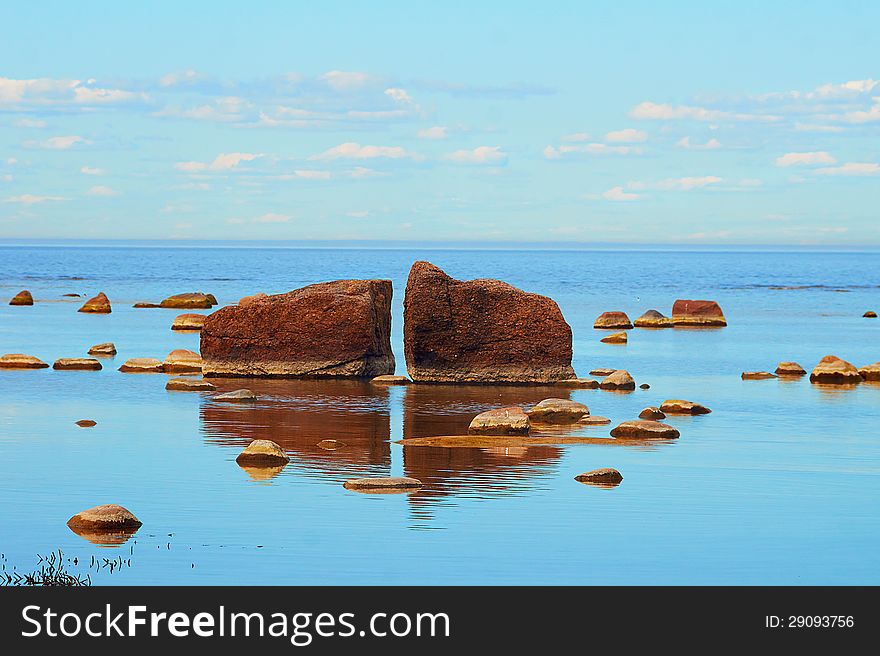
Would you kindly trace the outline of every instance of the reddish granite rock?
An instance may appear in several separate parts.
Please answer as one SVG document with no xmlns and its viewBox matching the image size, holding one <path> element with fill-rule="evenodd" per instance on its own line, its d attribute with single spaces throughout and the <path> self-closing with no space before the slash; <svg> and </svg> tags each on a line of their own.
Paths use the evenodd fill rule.
<svg viewBox="0 0 880 656">
<path fill-rule="evenodd" d="M 200 331 L 203 327 L 206 316 L 201 314 L 189 313 L 177 315 L 172 323 L 171 330 L 178 331 Z"/>
<path fill-rule="evenodd" d="M 33 298 L 30 292 L 26 290 L 23 290 L 17 294 L 10 300 L 9 305 L 18 306 L 32 306 L 34 303 Z"/>
<path fill-rule="evenodd" d="M 550 383 L 576 377 L 572 365 L 572 333 L 556 303 L 550 298 L 521 290 L 501 281 L 488 279 L 462 281 L 454 279 L 432 264 L 421 260 L 414 264 L 409 274 L 404 303 L 404 346 L 408 372 L 414 382 L 498 383 L 505 382 Z"/>
<path fill-rule="evenodd" d="M 856 367 L 850 363 L 833 355 L 825 355 L 811 373 L 810 378 L 810 383 L 831 384 L 856 384 L 862 382 L 862 377 Z"/>
<path fill-rule="evenodd" d="M 158 305 L 163 308 L 182 308 L 180 309 L 194 308 L 207 309 L 212 307 L 212 305 L 216 304 L 216 300 L 211 295 L 195 292 L 197 293 L 186 293 L 174 295 L 166 298 Z"/>
<path fill-rule="evenodd" d="M 204 374 L 208 376 L 343 377 L 362 377 L 367 378 L 394 373 L 395 363 L 390 341 L 392 284 L 387 280 L 343 280 L 312 285 L 283 294 L 271 296 L 244 306 L 227 306 L 207 316 L 201 335 L 201 350 Z"/>
<path fill-rule="evenodd" d="M 154 358 L 130 358 L 121 365 L 118 370 L 125 373 L 162 373 L 164 369 L 163 363 L 159 360 Z"/>
<path fill-rule="evenodd" d="M 628 316 L 625 312 L 617 311 L 603 312 L 594 322 L 594 329 L 631 329 L 633 326 Z"/>
<path fill-rule="evenodd" d="M 86 313 L 111 313 L 111 305 L 107 296 L 102 292 L 96 296 L 86 301 L 78 311 Z"/>
<path fill-rule="evenodd" d="M 726 326 L 727 322 L 717 302 L 709 300 L 679 300 L 675 301 L 672 312 L 672 321 L 675 326 L 707 327 Z"/>
<path fill-rule="evenodd" d="M 197 353 L 193 351 L 184 349 L 175 349 L 168 354 L 165 359 L 163 365 L 164 372 L 169 373 L 200 373 L 202 370 L 202 363 L 201 356 Z"/>
<path fill-rule="evenodd" d="M 590 371 L 589 374 L 591 375 L 603 377 L 610 375 L 616 371 L 615 369 L 605 368 L 597 368 Z"/>
<path fill-rule="evenodd" d="M 635 390 L 635 381 L 626 370 L 617 370 L 605 378 L 600 384 L 600 389 L 607 390 Z"/>
<path fill-rule="evenodd" d="M 143 525 L 132 513 L 123 507 L 115 504 L 107 504 L 88 509 L 75 515 L 68 520 L 67 525 L 75 531 L 82 530 L 115 530 L 136 529 Z"/>
<path fill-rule="evenodd" d="M 617 332 L 619 333 L 614 333 L 599 340 L 604 343 L 615 344 L 626 344 L 628 341 L 627 332 Z"/>
<path fill-rule="evenodd" d="M 774 372 L 779 376 L 801 376 L 806 375 L 806 371 L 797 362 L 780 362 Z"/>
<path fill-rule="evenodd" d="M 137 302 L 131 307 L 138 309 L 153 309 L 162 307 L 160 304 L 151 302 Z"/>
<path fill-rule="evenodd" d="M 711 413 L 711 410 L 707 407 L 697 403 L 678 399 L 668 399 L 663 402 L 659 409 L 666 414 L 683 414 L 698 415 Z"/>
<path fill-rule="evenodd" d="M 598 389 L 600 384 L 597 380 L 586 378 L 570 378 L 565 380 L 556 381 L 555 385 L 560 387 L 573 388 Z"/>
<path fill-rule="evenodd" d="M 589 408 L 585 405 L 568 399 L 557 399 L 553 398 L 543 400 L 525 412 L 533 423 L 561 425 L 576 423 L 585 416 L 590 414 Z"/>
<path fill-rule="evenodd" d="M 869 311 L 871 310 L 867 311 L 863 314 L 863 318 L 877 318 L 878 314 L 874 311 Z"/>
<path fill-rule="evenodd" d="M 74 423 L 81 428 L 90 428 L 96 426 L 97 422 L 93 420 L 83 419 L 84 420 L 79 420 Z"/>
<path fill-rule="evenodd" d="M 625 421 L 611 431 L 612 437 L 619 438 L 635 438 L 640 439 L 653 438 L 674 439 L 680 437 L 680 432 L 671 426 L 657 421 L 645 420 Z"/>
<path fill-rule="evenodd" d="M 0 369 L 34 369 L 47 368 L 49 365 L 36 357 L 23 354 L 6 354 L 0 357 Z"/>
<path fill-rule="evenodd" d="M 768 379 L 777 378 L 777 375 L 769 372 L 763 371 L 749 371 L 745 372 L 742 372 L 741 377 L 742 380 L 761 380 Z"/>
<path fill-rule="evenodd" d="M 879 362 L 859 368 L 859 373 L 863 380 L 873 382 L 880 381 L 880 362 Z"/>
<path fill-rule="evenodd" d="M 58 370 L 67 370 L 96 371 L 102 369 L 102 365 L 97 359 L 91 358 L 60 358 L 54 362 L 53 369 Z"/>
<path fill-rule="evenodd" d="M 646 312 L 635 320 L 634 326 L 638 328 L 668 328 L 673 326 L 673 321 L 658 311 L 653 309 Z"/>
<path fill-rule="evenodd" d="M 246 306 L 256 302 L 258 302 L 268 298 L 267 294 L 263 292 L 258 292 L 258 293 L 251 295 L 243 297 L 239 300 L 239 306 Z"/>
<path fill-rule="evenodd" d="M 647 407 L 640 412 L 639 417 L 640 419 L 653 420 L 660 420 L 666 418 L 666 414 L 656 407 L 650 406 L 652 407 Z"/>
<path fill-rule="evenodd" d="M 88 350 L 88 354 L 101 357 L 111 357 L 117 354 L 117 351 L 114 343 L 110 342 L 94 345 Z"/>
<path fill-rule="evenodd" d="M 530 419 L 519 406 L 512 406 L 486 411 L 476 416 L 471 422 L 468 429 L 468 434 L 493 435 L 528 435 L 530 428 Z"/>
<path fill-rule="evenodd" d="M 602 468 L 582 473 L 575 477 L 575 481 L 599 487 L 615 487 L 621 483 L 623 479 L 622 475 L 618 470 L 611 468 Z"/>
<path fill-rule="evenodd" d="M 381 375 L 375 377 L 370 380 L 370 383 L 378 385 L 408 385 L 413 382 L 406 376 L 390 375 Z"/>
</svg>

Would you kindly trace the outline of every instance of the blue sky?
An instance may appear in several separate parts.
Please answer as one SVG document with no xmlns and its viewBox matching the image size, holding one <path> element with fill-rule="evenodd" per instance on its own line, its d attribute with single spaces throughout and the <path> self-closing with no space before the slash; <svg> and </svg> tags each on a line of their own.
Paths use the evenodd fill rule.
<svg viewBox="0 0 880 656">
<path fill-rule="evenodd" d="M 410 2 L 281 2 L 21 3 L 4 11 L 0 56 L 0 238 L 171 239 L 355 239 L 496 242 L 880 245 L 880 38 L 880 2 L 809 2 L 651 3 L 645 2 Z"/>
</svg>

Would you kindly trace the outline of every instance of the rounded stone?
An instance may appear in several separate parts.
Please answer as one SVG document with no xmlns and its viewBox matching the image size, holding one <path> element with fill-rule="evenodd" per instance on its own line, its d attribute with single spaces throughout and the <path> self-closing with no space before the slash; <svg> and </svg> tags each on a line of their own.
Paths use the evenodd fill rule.
<svg viewBox="0 0 880 656">
<path fill-rule="evenodd" d="M 202 370 L 202 360 L 200 355 L 196 352 L 184 349 L 175 349 L 168 354 L 165 359 L 163 364 L 163 368 L 166 373 L 200 373 Z"/>
<path fill-rule="evenodd" d="M 125 373 L 161 373 L 165 370 L 163 364 L 160 360 L 153 358 L 132 358 L 127 360 L 120 366 L 118 370 Z"/>
<path fill-rule="evenodd" d="M 863 380 L 873 382 L 880 381 L 880 362 L 879 362 L 859 368 L 859 373 Z"/>
<path fill-rule="evenodd" d="M 253 402 L 257 400 L 257 396 L 249 389 L 240 389 L 237 390 L 217 395 L 211 398 L 212 400 L 222 402 Z"/>
<path fill-rule="evenodd" d="M 709 408 L 700 404 L 689 401 L 677 399 L 671 399 L 663 402 L 659 409 L 666 414 L 674 414 L 697 415 L 712 413 Z"/>
<path fill-rule="evenodd" d="M 201 331 L 205 321 L 205 315 L 193 313 L 186 313 L 177 316 L 172 323 L 171 330 L 178 331 Z"/>
<path fill-rule="evenodd" d="M 640 412 L 639 418 L 647 420 L 660 420 L 666 418 L 666 414 L 656 407 L 650 406 L 652 407 L 647 407 Z"/>
<path fill-rule="evenodd" d="M 344 482 L 345 489 L 360 490 L 374 490 L 379 491 L 383 490 L 408 489 L 413 489 L 421 487 L 422 483 L 417 479 L 406 477 L 388 477 L 384 478 L 369 478 L 349 479 Z"/>
<path fill-rule="evenodd" d="M 58 370 L 70 370 L 93 371 L 101 370 L 102 366 L 100 362 L 93 358 L 60 358 L 54 362 L 53 369 Z"/>
<path fill-rule="evenodd" d="M 79 308 L 78 312 L 89 313 L 111 313 L 112 310 L 110 302 L 107 296 L 102 291 L 98 295 L 88 300 Z"/>
<path fill-rule="evenodd" d="M 639 387 L 640 389 L 645 390 L 650 389 L 650 385 L 646 383 L 642 383 L 644 384 L 640 384 Z"/>
<path fill-rule="evenodd" d="M 382 385 L 409 385 L 412 381 L 407 376 L 389 375 L 382 375 L 374 377 L 369 381 L 373 384 Z"/>
<path fill-rule="evenodd" d="M 566 399 L 550 398 L 541 401 L 526 412 L 530 422 L 545 424 L 560 425 L 577 423 L 581 419 L 590 413 L 589 408 L 584 404 Z"/>
<path fill-rule="evenodd" d="M 857 384 L 862 382 L 862 377 L 856 367 L 850 363 L 833 355 L 827 355 L 821 359 L 810 375 L 810 382 L 821 384 Z"/>
<path fill-rule="evenodd" d="M 268 440 L 257 439 L 252 441 L 236 458 L 236 462 L 240 465 L 244 465 L 252 467 L 263 466 L 268 466 L 270 467 L 289 462 L 289 458 L 280 445 L 272 441 Z"/>
<path fill-rule="evenodd" d="M 16 306 L 32 306 L 34 302 L 32 295 L 28 290 L 23 290 L 17 294 L 10 300 L 9 305 Z"/>
<path fill-rule="evenodd" d="M 49 365 L 36 357 L 23 354 L 6 354 L 0 357 L 0 369 L 33 369 L 48 368 Z"/>
<path fill-rule="evenodd" d="M 631 329 L 633 326 L 629 318 L 625 312 L 617 311 L 604 312 L 594 321 L 594 329 Z"/>
<path fill-rule="evenodd" d="M 673 327 L 673 321 L 658 311 L 653 309 L 646 312 L 634 321 L 634 326 L 638 328 L 668 328 Z"/>
<path fill-rule="evenodd" d="M 597 415 L 588 415 L 579 420 L 578 424 L 583 425 L 591 426 L 596 425 L 606 425 L 611 423 L 610 419 L 606 417 Z"/>
<path fill-rule="evenodd" d="M 106 504 L 87 509 L 75 515 L 68 520 L 67 525 L 72 529 L 81 529 L 89 531 L 136 529 L 143 525 L 128 509 L 116 504 Z"/>
<path fill-rule="evenodd" d="M 475 416 L 468 428 L 468 434 L 493 435 L 528 435 L 530 427 L 529 416 L 519 406 L 511 406 L 487 411 Z"/>
<path fill-rule="evenodd" d="M 171 296 L 163 300 L 159 305 L 161 308 L 178 308 L 185 309 L 189 308 L 200 309 L 208 309 L 212 307 L 212 298 L 205 294 L 201 293 L 184 293 Z"/>
<path fill-rule="evenodd" d="M 611 431 L 611 436 L 617 438 L 650 439 L 656 438 L 661 439 L 674 439 L 680 436 L 680 432 L 671 426 L 657 421 L 645 420 L 623 422 Z"/>
<path fill-rule="evenodd" d="M 777 375 L 769 372 L 763 371 L 750 371 L 741 373 L 741 380 L 762 380 L 766 379 L 777 378 Z"/>
<path fill-rule="evenodd" d="M 117 350 L 114 343 L 110 342 L 106 343 L 103 343 L 92 346 L 88 351 L 89 355 L 104 357 L 110 357 L 117 354 Z"/>
<path fill-rule="evenodd" d="M 623 478 L 621 474 L 618 470 L 611 468 L 602 468 L 582 473 L 575 477 L 576 481 L 587 484 L 604 487 L 614 487 L 618 485 L 622 482 Z"/>
<path fill-rule="evenodd" d="M 871 310 L 867 311 L 863 314 L 863 318 L 877 318 L 878 314 L 874 311 L 869 311 Z"/>
<path fill-rule="evenodd" d="M 600 340 L 601 342 L 611 344 L 626 344 L 628 340 L 627 333 L 625 332 L 618 332 L 605 337 Z"/>
<path fill-rule="evenodd" d="M 216 386 L 209 382 L 203 379 L 181 378 L 171 378 L 166 384 L 165 389 L 169 391 L 194 391 L 198 392 L 205 391 L 216 391 Z"/>
<path fill-rule="evenodd" d="M 97 422 L 93 420 L 83 419 L 84 420 L 79 420 L 75 422 L 76 425 L 83 428 L 88 428 L 96 426 Z"/>
<path fill-rule="evenodd" d="M 774 372 L 779 376 L 803 376 L 807 373 L 802 366 L 795 362 L 780 362 Z"/>
<path fill-rule="evenodd" d="M 626 370 L 617 370 L 606 377 L 600 384 L 600 388 L 604 390 L 635 390 L 635 381 Z"/>
</svg>

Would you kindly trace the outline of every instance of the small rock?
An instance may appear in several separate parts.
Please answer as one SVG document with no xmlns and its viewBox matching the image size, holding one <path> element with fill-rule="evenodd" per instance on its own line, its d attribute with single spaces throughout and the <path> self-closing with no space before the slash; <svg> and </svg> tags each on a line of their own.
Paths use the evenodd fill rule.
<svg viewBox="0 0 880 656">
<path fill-rule="evenodd" d="M 644 383 L 639 385 L 639 388 L 645 390 L 650 389 L 650 385 L 646 383 Z"/>
<path fill-rule="evenodd" d="M 63 296 L 61 297 L 79 298 L 82 296 L 81 295 L 77 293 L 66 293 L 61 295 Z"/>
<path fill-rule="evenodd" d="M 606 417 L 597 415 L 588 415 L 579 420 L 578 424 L 585 425 L 603 425 L 611 423 L 610 419 Z"/>
<path fill-rule="evenodd" d="M 674 399 L 664 401 L 659 410 L 667 414 L 681 414 L 698 415 L 712 413 L 709 408 L 700 404 L 684 400 Z"/>
<path fill-rule="evenodd" d="M 92 346 L 88 351 L 88 355 L 109 357 L 118 354 L 114 343 L 110 342 L 111 343 L 103 343 Z"/>
<path fill-rule="evenodd" d="M 652 420 L 661 420 L 666 418 L 666 414 L 656 407 L 650 406 L 652 407 L 647 407 L 640 412 L 639 416 L 641 419 Z"/>
<path fill-rule="evenodd" d="M 119 372 L 130 373 L 162 373 L 164 370 L 163 364 L 160 360 L 153 358 L 132 358 L 125 361 L 119 368 Z"/>
<path fill-rule="evenodd" d="M 345 443 L 334 439 L 326 439 L 317 443 L 318 447 L 325 450 L 336 450 L 345 446 Z"/>
<path fill-rule="evenodd" d="M 774 374 L 769 372 L 763 371 L 750 371 L 744 372 L 741 375 L 742 380 L 761 380 L 774 378 L 778 377 Z"/>
<path fill-rule="evenodd" d="M 862 382 L 862 378 L 855 366 L 848 362 L 833 355 L 827 355 L 820 360 L 819 364 L 815 367 L 810 376 L 810 383 L 831 384 L 854 384 Z"/>
<path fill-rule="evenodd" d="M 72 530 L 81 529 L 89 531 L 136 529 L 143 525 L 132 513 L 122 506 L 115 504 L 106 504 L 85 510 L 75 515 L 68 520 L 67 524 Z"/>
<path fill-rule="evenodd" d="M 621 474 L 618 470 L 611 468 L 602 468 L 582 473 L 575 477 L 576 481 L 587 484 L 603 487 L 614 487 L 618 485 L 622 482 L 623 478 Z"/>
<path fill-rule="evenodd" d="M 216 301 L 212 303 L 212 298 L 205 294 L 201 293 L 184 293 L 171 296 L 163 300 L 159 305 L 161 308 L 180 308 L 184 309 L 191 308 L 210 309 Z"/>
<path fill-rule="evenodd" d="M 369 381 L 373 384 L 382 385 L 409 385 L 412 381 L 407 376 L 389 375 L 382 375 L 374 377 Z"/>
<path fill-rule="evenodd" d="M 180 378 L 171 378 L 166 384 L 165 389 L 169 391 L 216 391 L 216 386 L 204 379 Z"/>
<path fill-rule="evenodd" d="M 421 487 L 422 483 L 417 479 L 405 477 L 389 477 L 385 478 L 370 478 L 350 479 L 344 482 L 345 489 L 360 490 L 372 490 L 376 491 L 400 489 L 412 489 Z"/>
<path fill-rule="evenodd" d="M 107 296 L 102 292 L 96 296 L 88 300 L 79 308 L 78 312 L 89 313 L 111 313 L 111 305 Z"/>
<path fill-rule="evenodd" d="M 635 390 L 635 381 L 626 370 L 617 370 L 605 378 L 600 384 L 600 388 L 604 390 Z"/>
<path fill-rule="evenodd" d="M 545 424 L 561 425 L 576 423 L 585 416 L 590 414 L 589 408 L 584 404 L 566 399 L 550 398 L 541 401 L 526 412 L 530 422 Z"/>
<path fill-rule="evenodd" d="M 494 435 L 528 435 L 530 426 L 529 418 L 519 406 L 512 406 L 486 411 L 476 416 L 469 425 L 468 434 Z"/>
<path fill-rule="evenodd" d="M 666 328 L 673 327 L 673 321 L 658 311 L 653 309 L 648 311 L 634 321 L 634 326 L 638 328 Z"/>
<path fill-rule="evenodd" d="M 205 315 L 192 313 L 185 313 L 177 316 L 172 323 L 171 330 L 178 331 L 198 331 L 202 330 L 205 320 Z"/>
<path fill-rule="evenodd" d="M 594 322 L 594 329 L 631 329 L 633 326 L 629 318 L 625 312 L 615 311 L 602 313 Z"/>
<path fill-rule="evenodd" d="M 615 369 L 605 368 L 598 368 L 590 371 L 589 374 L 592 375 L 602 377 L 608 376 L 616 371 Z"/>
<path fill-rule="evenodd" d="M 98 360 L 91 358 L 60 358 L 54 362 L 53 369 L 58 370 L 72 370 L 93 371 L 102 370 L 102 365 Z"/>
<path fill-rule="evenodd" d="M 9 305 L 16 306 L 32 306 L 34 303 L 32 295 L 28 290 L 23 290 L 17 294 L 10 300 Z"/>
<path fill-rule="evenodd" d="M 215 401 L 226 402 L 253 402 L 257 400 L 257 396 L 249 389 L 240 389 L 237 390 L 217 395 L 211 398 Z"/>
<path fill-rule="evenodd" d="M 876 363 L 859 368 L 859 373 L 863 380 L 875 382 L 880 380 L 880 362 Z"/>
<path fill-rule="evenodd" d="M 200 355 L 196 352 L 184 349 L 175 349 L 168 354 L 165 359 L 163 365 L 164 371 L 168 373 L 200 373 L 202 370 L 202 360 Z"/>
<path fill-rule="evenodd" d="M 600 341 L 604 343 L 615 344 L 626 344 L 628 340 L 627 333 L 625 332 L 619 332 L 602 338 Z"/>
<path fill-rule="evenodd" d="M 75 422 L 76 425 L 83 428 L 87 428 L 96 426 L 97 422 L 93 420 L 83 419 L 85 420 L 79 420 Z"/>
<path fill-rule="evenodd" d="M 138 309 L 151 309 L 160 308 L 161 306 L 160 304 L 151 302 L 137 302 L 131 307 Z"/>
<path fill-rule="evenodd" d="M 657 438 L 670 439 L 679 438 L 680 432 L 671 426 L 657 421 L 641 420 L 624 422 L 610 432 L 611 435 L 616 438 L 635 438 L 639 439 L 648 438 Z"/>
<path fill-rule="evenodd" d="M 49 365 L 36 357 L 23 354 L 6 354 L 0 357 L 0 369 L 31 369 L 48 368 Z"/>
<path fill-rule="evenodd" d="M 255 294 L 243 297 L 239 300 L 238 305 L 241 306 L 246 306 L 263 300 L 264 299 L 268 298 L 268 294 L 261 292 Z"/>
<path fill-rule="evenodd" d="M 779 376 L 801 376 L 806 375 L 806 371 L 797 362 L 780 362 L 774 372 Z"/>
<path fill-rule="evenodd" d="M 709 300 L 679 300 L 675 301 L 672 312 L 672 321 L 675 326 L 706 327 L 720 327 L 728 324 L 717 302 Z"/>
<path fill-rule="evenodd" d="M 877 318 L 878 314 L 874 311 L 867 311 L 863 314 L 863 318 Z"/>
<path fill-rule="evenodd" d="M 237 456 L 236 461 L 239 465 L 253 466 L 277 466 L 281 464 L 289 462 L 289 458 L 279 444 L 269 440 L 258 439 L 253 441 Z"/>
<path fill-rule="evenodd" d="M 558 381 L 555 384 L 562 387 L 572 388 L 599 389 L 599 381 L 587 378 L 571 378 Z"/>
<path fill-rule="evenodd" d="M 214 295 L 209 293 L 210 294 L 206 294 L 206 296 L 208 300 L 211 304 L 213 306 L 218 305 L 218 301 Z"/>
</svg>

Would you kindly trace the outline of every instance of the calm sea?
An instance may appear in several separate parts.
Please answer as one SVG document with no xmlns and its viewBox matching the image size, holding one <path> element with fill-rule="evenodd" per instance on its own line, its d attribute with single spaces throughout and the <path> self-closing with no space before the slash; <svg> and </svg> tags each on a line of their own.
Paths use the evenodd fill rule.
<svg viewBox="0 0 880 656">
<path fill-rule="evenodd" d="M 880 583 L 880 385 L 825 389 L 800 380 L 741 381 L 742 370 L 773 370 L 780 360 L 796 360 L 808 369 L 830 352 L 861 366 L 880 360 L 880 321 L 861 318 L 866 309 L 880 310 L 880 253 L 781 252 L 434 250 L 0 246 L 0 353 L 23 352 L 45 359 L 83 356 L 92 344 L 113 340 L 120 352 L 100 372 L 0 371 L 0 562 L 7 572 L 34 570 L 39 555 L 61 548 L 72 569 L 101 584 L 665 584 L 787 584 Z M 171 332 L 175 310 L 134 310 L 131 304 L 187 291 L 212 292 L 223 305 L 258 291 L 274 293 L 338 278 L 391 278 L 395 289 L 393 337 L 398 373 L 403 373 L 402 304 L 407 270 L 416 259 L 427 259 L 457 278 L 493 277 L 556 299 L 574 332 L 574 368 L 583 377 L 594 367 L 625 368 L 652 388 L 625 394 L 573 389 L 569 396 L 618 423 L 667 398 L 686 398 L 710 406 L 712 415 L 669 419 L 682 433 L 679 440 L 650 447 L 577 445 L 482 449 L 405 448 L 394 442 L 404 437 L 463 433 L 474 413 L 504 403 L 527 403 L 570 393 L 531 387 L 375 387 L 361 382 L 217 381 L 223 391 L 248 386 L 262 395 L 255 407 L 223 407 L 202 394 L 165 392 L 163 375 L 124 375 L 115 370 L 128 357 L 162 357 L 174 348 L 198 349 L 198 334 Z M 721 330 L 633 330 L 627 346 L 602 345 L 591 323 L 604 310 L 624 310 L 634 318 L 651 307 L 668 314 L 676 297 L 718 299 L 731 325 Z M 72 533 L 64 523 L 77 511 L 110 501 L 129 507 L 145 525 L 121 547 L 98 546 Z M 292 462 L 274 476 L 240 469 L 234 458 L 252 438 L 272 439 L 287 448 Z M 343 489 L 343 480 L 358 475 L 411 475 L 423 480 L 425 488 L 413 494 L 365 495 Z M 599 467 L 619 468 L 625 480 L 613 490 L 577 484 L 574 475 Z M 92 296 L 102 290 L 112 299 L 112 315 L 77 314 L 82 299 L 61 297 L 66 292 Z M 6 299 L 27 288 L 38 301 L 34 307 L 9 307 Z M 321 439 L 340 439 L 346 447 L 328 452 L 315 446 Z M 597 426 L 577 433 L 607 438 L 609 426 Z M 98 427 L 80 430 L 74 420 L 95 419 Z"/>
</svg>

